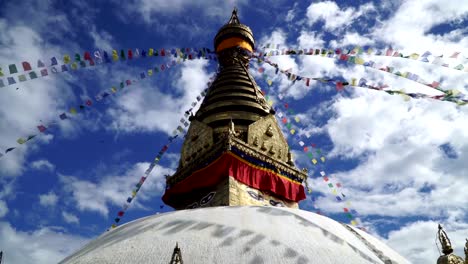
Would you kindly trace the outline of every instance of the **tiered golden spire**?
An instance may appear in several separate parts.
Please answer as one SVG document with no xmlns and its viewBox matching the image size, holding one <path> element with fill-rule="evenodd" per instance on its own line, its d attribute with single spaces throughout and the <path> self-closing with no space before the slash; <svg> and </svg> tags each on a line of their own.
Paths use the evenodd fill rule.
<svg viewBox="0 0 468 264">
<path fill-rule="evenodd" d="M 468 239 L 466 240 L 465 249 L 464 247 L 465 256 L 465 260 L 464 260 L 460 257 L 454 254 L 453 255 L 453 250 L 451 242 L 447 234 L 441 225 L 439 223 L 438 228 L 438 239 L 441 245 L 442 249 L 442 251 L 444 255 L 440 256 L 437 261 L 437 264 L 468 264 Z"/>
</svg>

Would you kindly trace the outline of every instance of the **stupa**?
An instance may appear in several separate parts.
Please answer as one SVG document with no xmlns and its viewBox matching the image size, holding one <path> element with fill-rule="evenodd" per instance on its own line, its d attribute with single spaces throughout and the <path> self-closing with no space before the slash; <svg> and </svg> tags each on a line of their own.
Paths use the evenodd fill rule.
<svg viewBox="0 0 468 264">
<path fill-rule="evenodd" d="M 318 263 L 322 264 L 343 263 L 351 264 L 374 263 L 409 263 L 406 259 L 369 234 L 350 225 L 339 223 L 327 217 L 299 209 L 298 202 L 306 198 L 303 184 L 307 177 L 307 171 L 296 167 L 287 143 L 275 118 L 275 112 L 267 103 L 254 79 L 249 72 L 250 53 L 254 51 L 255 41 L 251 29 L 240 22 L 235 9 L 228 23 L 221 27 L 214 39 L 214 46 L 220 65 L 219 73 L 213 82 L 200 108 L 191 118 L 191 123 L 183 144 L 178 168 L 175 174 L 167 178 L 167 186 L 162 200 L 177 211 L 145 217 L 120 226 L 103 234 L 61 262 L 66 263 L 211 263 L 255 264 L 260 263 Z"/>
</svg>

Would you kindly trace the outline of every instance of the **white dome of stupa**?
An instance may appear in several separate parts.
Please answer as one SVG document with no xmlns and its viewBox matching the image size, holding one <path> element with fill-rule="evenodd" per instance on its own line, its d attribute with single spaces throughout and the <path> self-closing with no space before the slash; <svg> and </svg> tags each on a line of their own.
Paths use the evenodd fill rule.
<svg viewBox="0 0 468 264">
<path fill-rule="evenodd" d="M 176 211 L 142 218 L 118 227 L 103 234 L 59 263 L 92 263 L 96 264 L 103 263 L 137 263 L 141 264 L 170 263 L 176 243 L 180 248 L 182 259 L 185 264 L 231 263 L 235 264 L 288 263 L 352 264 L 375 263 L 410 263 L 401 256 L 383 243 L 365 232 L 348 225 L 339 223 L 329 218 L 303 210 L 277 207 L 243 206 L 237 207 L 215 207 Z"/>
</svg>

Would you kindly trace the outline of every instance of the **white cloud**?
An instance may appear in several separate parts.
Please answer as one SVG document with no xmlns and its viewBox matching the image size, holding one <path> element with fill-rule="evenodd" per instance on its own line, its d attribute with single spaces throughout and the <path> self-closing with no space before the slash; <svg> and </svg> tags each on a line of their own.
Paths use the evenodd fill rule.
<svg viewBox="0 0 468 264">
<path fill-rule="evenodd" d="M 0 247 L 3 252 L 3 261 L 6 263 L 32 263 L 43 264 L 56 263 L 69 255 L 78 248 L 82 246 L 87 242 L 87 238 L 68 234 L 64 232 L 61 228 L 53 227 L 45 227 L 37 229 L 33 231 L 25 232 L 17 230 L 8 223 L 6 222 L 0 222 Z"/>
<path fill-rule="evenodd" d="M 433 26 L 438 25 L 442 23 L 455 22 L 468 17 L 468 5 L 461 4 L 456 0 L 450 0 L 442 2 L 435 0 L 422 0 L 420 1 L 404 1 L 394 13 L 392 17 L 376 28 L 372 34 L 375 38 L 379 39 L 390 45 L 399 49 L 406 49 L 412 52 L 423 52 L 430 49 L 432 52 L 449 53 L 455 51 L 462 47 L 466 55 L 468 44 L 467 34 L 462 30 L 447 33 L 441 36 L 427 33 Z"/>
<path fill-rule="evenodd" d="M 116 107 L 109 108 L 107 112 L 113 121 L 108 128 L 122 132 L 149 131 L 161 131 L 169 134 L 180 125 L 180 119 L 185 111 L 190 108 L 191 102 L 196 101 L 196 98 L 206 87 L 209 77 L 206 67 L 208 66 L 208 61 L 204 60 L 195 60 L 185 62 L 181 65 L 175 66 L 167 71 L 174 71 L 181 67 L 180 73 L 178 73 L 174 76 L 174 80 L 172 93 L 163 93 L 158 89 L 154 89 L 154 83 L 148 82 L 140 84 L 138 89 L 131 89 L 120 95 L 116 100 Z M 176 98 L 173 94 L 174 90 L 178 95 Z"/>
<path fill-rule="evenodd" d="M 156 0 L 132 0 L 130 1 L 116 1 L 121 6 L 125 6 L 124 10 L 137 13 L 139 18 L 143 19 L 145 23 L 151 24 L 155 22 L 161 14 L 168 15 L 166 14 L 174 15 L 179 14 L 185 10 L 196 10 L 193 12 L 201 13 L 206 17 L 226 20 L 229 16 L 234 6 L 240 8 L 248 1 L 244 0 L 215 0 L 199 2 L 195 1 L 173 0 L 174 1 Z"/>
<path fill-rule="evenodd" d="M 55 165 L 51 163 L 47 160 L 43 159 L 39 160 L 37 160 L 32 162 L 30 166 L 31 166 L 31 168 L 38 170 L 43 170 L 54 171 L 55 169 Z"/>
<path fill-rule="evenodd" d="M 7 205 L 5 201 L 1 200 L 0 201 L 0 218 L 4 217 L 8 212 L 9 210 Z"/>
<path fill-rule="evenodd" d="M 70 223 L 79 224 L 79 220 L 77 216 L 71 213 L 65 212 L 67 211 L 62 211 L 62 216 L 65 221 L 65 222 Z"/>
<path fill-rule="evenodd" d="M 360 6 L 358 10 L 352 7 L 344 9 L 340 9 L 338 5 L 334 2 L 328 1 L 323 1 L 325 2 L 314 3 L 310 5 L 307 9 L 307 16 L 309 25 L 312 25 L 318 21 L 323 20 L 325 24 L 325 29 L 332 31 L 333 30 L 338 30 L 351 25 L 355 19 L 367 13 L 376 8 L 370 3 L 365 4 Z"/>
<path fill-rule="evenodd" d="M 130 195 L 141 177 L 149 166 L 149 163 L 138 163 L 123 172 L 110 173 L 106 175 L 99 175 L 98 181 L 91 181 L 81 180 L 74 176 L 58 175 L 66 193 L 71 195 L 70 199 L 80 211 L 92 211 L 97 212 L 106 217 L 109 215 L 109 206 L 112 205 L 122 206 Z M 154 196 L 161 195 L 165 189 L 165 174 L 173 175 L 174 170 L 158 166 L 153 170 L 156 170 L 147 179 L 138 193 L 136 200 L 132 201 L 132 207 L 141 207 L 143 202 L 148 200 Z"/>
<path fill-rule="evenodd" d="M 55 207 L 58 201 L 58 197 L 55 193 L 51 191 L 50 193 L 39 195 L 39 202 L 42 206 L 47 207 Z"/>
</svg>

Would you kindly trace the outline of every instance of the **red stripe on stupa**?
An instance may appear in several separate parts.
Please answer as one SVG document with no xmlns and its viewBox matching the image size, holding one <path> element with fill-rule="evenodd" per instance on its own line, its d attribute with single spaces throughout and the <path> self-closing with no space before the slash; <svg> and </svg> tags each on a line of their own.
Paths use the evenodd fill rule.
<svg viewBox="0 0 468 264">
<path fill-rule="evenodd" d="M 166 190 L 162 198 L 166 204 L 172 197 L 199 189 L 216 186 L 222 179 L 230 176 L 240 182 L 258 190 L 271 192 L 275 195 L 291 201 L 297 202 L 306 198 L 303 185 L 271 170 L 259 167 L 244 160 L 230 152 L 225 152 L 220 157 L 204 168 L 194 172 L 190 176 Z"/>
</svg>

